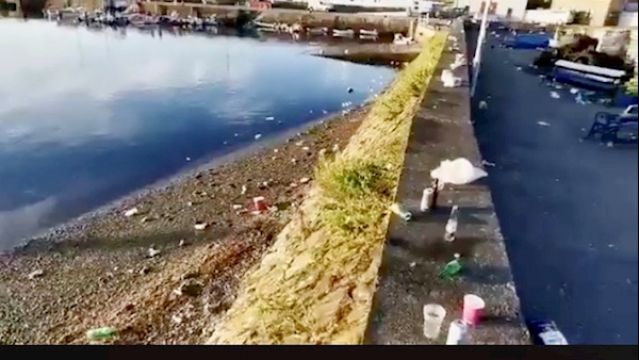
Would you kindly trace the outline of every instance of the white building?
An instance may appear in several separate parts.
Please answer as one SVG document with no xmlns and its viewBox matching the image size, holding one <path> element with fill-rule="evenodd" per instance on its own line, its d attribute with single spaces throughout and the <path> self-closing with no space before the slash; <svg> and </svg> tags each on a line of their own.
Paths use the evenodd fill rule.
<svg viewBox="0 0 639 360">
<path fill-rule="evenodd" d="M 410 0 L 325 0 L 323 2 L 335 5 L 350 6 L 362 7 L 367 8 L 381 8 L 396 9 L 400 8 L 405 9 L 413 2 Z"/>
<path fill-rule="evenodd" d="M 490 16 L 504 18 L 514 20 L 523 20 L 525 16 L 528 0 L 456 0 L 456 7 L 463 7 L 468 6 L 471 14 L 482 14 L 485 6 L 488 6 L 488 13 Z"/>
</svg>

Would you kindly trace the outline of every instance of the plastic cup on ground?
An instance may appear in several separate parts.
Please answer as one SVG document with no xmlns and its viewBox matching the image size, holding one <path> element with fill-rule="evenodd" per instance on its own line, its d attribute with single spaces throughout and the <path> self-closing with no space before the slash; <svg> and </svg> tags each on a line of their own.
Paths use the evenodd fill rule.
<svg viewBox="0 0 639 360">
<path fill-rule="evenodd" d="M 483 299 L 477 295 L 471 294 L 466 294 L 463 299 L 463 315 L 462 317 L 464 322 L 472 326 L 477 325 L 479 322 L 483 313 L 485 307 L 485 303 Z"/>
<path fill-rule="evenodd" d="M 446 314 L 446 311 L 444 307 L 438 304 L 428 304 L 423 307 L 424 320 L 424 324 L 423 331 L 425 337 L 429 339 L 436 339 L 439 337 L 440 329 Z"/>
<path fill-rule="evenodd" d="M 458 319 L 451 322 L 450 324 L 446 342 L 446 345 L 462 345 L 467 343 L 467 336 L 468 326 L 463 320 Z"/>
<path fill-rule="evenodd" d="M 256 212 L 262 212 L 268 210 L 268 206 L 266 202 L 264 197 L 260 196 L 253 198 L 253 204 Z"/>
</svg>

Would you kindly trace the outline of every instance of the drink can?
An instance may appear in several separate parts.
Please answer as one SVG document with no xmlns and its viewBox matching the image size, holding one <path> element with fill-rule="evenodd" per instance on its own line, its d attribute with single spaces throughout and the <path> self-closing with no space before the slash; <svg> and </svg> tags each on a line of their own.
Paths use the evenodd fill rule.
<svg viewBox="0 0 639 360">
<path fill-rule="evenodd" d="M 467 343 L 467 338 L 468 326 L 461 320 L 458 319 L 451 322 L 449 328 L 447 339 L 446 341 L 446 345 L 461 345 Z"/>
</svg>

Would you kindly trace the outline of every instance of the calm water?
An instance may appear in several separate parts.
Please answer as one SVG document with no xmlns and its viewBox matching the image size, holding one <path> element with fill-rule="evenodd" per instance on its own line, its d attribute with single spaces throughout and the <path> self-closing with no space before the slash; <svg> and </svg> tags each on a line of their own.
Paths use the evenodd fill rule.
<svg viewBox="0 0 639 360">
<path fill-rule="evenodd" d="M 255 142 L 254 135 L 262 132 L 264 139 L 323 116 L 323 111 L 339 111 L 343 102 L 361 103 L 388 83 L 393 77 L 393 70 L 324 59 L 308 55 L 313 48 L 308 45 L 235 37 L 161 34 L 135 31 L 96 30 L 59 26 L 54 23 L 4 19 L 0 24 L 0 250 L 9 248 L 19 240 L 98 207 L 149 184 L 188 168 L 198 161 L 221 155 Z M 349 86 L 356 90 L 350 94 L 345 91 Z"/>
</svg>

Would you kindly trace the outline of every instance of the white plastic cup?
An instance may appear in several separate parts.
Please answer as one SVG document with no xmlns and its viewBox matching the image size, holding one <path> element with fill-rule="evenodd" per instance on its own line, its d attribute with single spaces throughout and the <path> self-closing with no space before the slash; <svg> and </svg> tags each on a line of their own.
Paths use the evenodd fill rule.
<svg viewBox="0 0 639 360">
<path fill-rule="evenodd" d="M 428 304 L 423 307 L 424 322 L 423 331 L 425 337 L 429 339 L 436 339 L 439 337 L 441 326 L 446 315 L 446 311 L 444 307 L 438 304 Z"/>
</svg>

